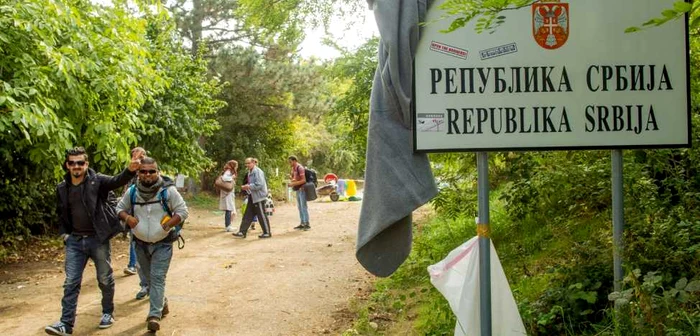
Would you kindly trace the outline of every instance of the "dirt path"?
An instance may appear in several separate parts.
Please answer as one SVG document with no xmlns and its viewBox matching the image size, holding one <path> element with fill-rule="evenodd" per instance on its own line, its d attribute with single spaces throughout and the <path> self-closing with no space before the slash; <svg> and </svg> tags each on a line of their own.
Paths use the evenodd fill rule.
<svg viewBox="0 0 700 336">
<path fill-rule="evenodd" d="M 166 283 L 166 294 L 169 299 L 171 313 L 161 324 L 161 335 L 293 335 L 338 334 L 343 326 L 334 321 L 334 313 L 344 308 L 350 298 L 367 287 L 368 276 L 353 256 L 360 202 L 309 203 L 312 231 L 300 232 L 292 229 L 298 222 L 298 212 L 294 206 L 278 205 L 271 219 L 273 239 L 257 239 L 260 229 L 249 232 L 248 239 L 240 240 L 223 231 L 223 215 L 208 211 L 192 211 L 186 232 L 187 246 L 175 252 Z M 42 262 L 0 267 L 0 335 L 42 335 L 44 326 L 59 320 L 61 308 L 62 286 L 64 278 L 62 262 Z M 148 300 L 135 300 L 134 296 L 138 289 L 138 276 L 123 276 L 122 271 L 128 260 L 127 243 L 116 237 L 112 245 L 112 256 L 116 282 L 115 309 L 116 322 L 112 328 L 101 330 L 97 328 L 101 314 L 100 293 L 96 283 L 94 266 L 90 263 L 84 274 L 74 335 L 144 335 Z"/>
</svg>

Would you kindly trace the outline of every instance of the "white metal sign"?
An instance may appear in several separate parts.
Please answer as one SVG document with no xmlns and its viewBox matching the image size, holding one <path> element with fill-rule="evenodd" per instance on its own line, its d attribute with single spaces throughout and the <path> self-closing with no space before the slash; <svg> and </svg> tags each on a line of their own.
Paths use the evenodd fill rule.
<svg viewBox="0 0 700 336">
<path fill-rule="evenodd" d="M 687 27 L 685 20 L 672 21 L 660 26 L 633 33 L 624 33 L 628 27 L 637 26 L 672 6 L 675 0 L 587 0 L 583 1 L 542 1 L 521 9 L 504 12 L 506 21 L 492 33 L 475 33 L 474 22 L 452 33 L 441 33 L 452 23 L 450 19 L 437 21 L 423 28 L 415 60 L 414 95 L 414 150 L 425 152 L 506 150 L 683 147 L 690 145 L 690 126 Z M 426 22 L 438 20 L 445 13 L 437 7 L 444 1 L 436 0 L 428 11 Z"/>
</svg>

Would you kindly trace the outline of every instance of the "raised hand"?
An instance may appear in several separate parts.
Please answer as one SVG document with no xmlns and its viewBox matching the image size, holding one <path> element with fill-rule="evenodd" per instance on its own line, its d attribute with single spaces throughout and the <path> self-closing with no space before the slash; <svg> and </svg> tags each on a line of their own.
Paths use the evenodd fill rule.
<svg viewBox="0 0 700 336">
<path fill-rule="evenodd" d="M 128 169 L 132 172 L 136 172 L 139 168 L 141 163 L 141 159 L 145 157 L 146 151 L 141 147 L 136 147 L 131 150 L 132 158 L 131 156 L 131 161 L 128 167 Z"/>
</svg>

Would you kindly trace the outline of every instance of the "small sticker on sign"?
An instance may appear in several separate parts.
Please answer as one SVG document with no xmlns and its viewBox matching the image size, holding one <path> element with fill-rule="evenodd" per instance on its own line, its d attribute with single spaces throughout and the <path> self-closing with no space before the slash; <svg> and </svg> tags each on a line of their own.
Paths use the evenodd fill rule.
<svg viewBox="0 0 700 336">
<path fill-rule="evenodd" d="M 417 130 L 420 132 L 444 132 L 444 114 L 436 113 L 426 113 L 424 114 L 417 114 Z"/>
<path fill-rule="evenodd" d="M 516 43 L 512 43 L 504 45 L 495 47 L 479 51 L 479 53 L 481 60 L 484 60 L 501 56 L 517 52 L 518 51 Z"/>
<path fill-rule="evenodd" d="M 468 55 L 468 51 L 466 50 L 455 47 L 445 44 L 434 41 L 432 41 L 430 45 L 430 50 L 442 53 L 448 55 L 456 57 L 462 59 L 466 59 Z"/>
</svg>

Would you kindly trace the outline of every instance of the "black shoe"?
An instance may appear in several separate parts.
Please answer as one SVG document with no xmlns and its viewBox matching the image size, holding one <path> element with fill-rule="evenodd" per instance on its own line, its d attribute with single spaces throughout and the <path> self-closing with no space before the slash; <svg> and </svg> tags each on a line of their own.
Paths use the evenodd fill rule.
<svg viewBox="0 0 700 336">
<path fill-rule="evenodd" d="M 241 231 L 231 234 L 235 237 L 242 238 L 246 238 L 246 233 L 240 232 Z"/>
<path fill-rule="evenodd" d="M 149 295 L 149 290 L 148 286 L 143 286 L 136 295 L 135 298 L 138 300 L 140 300 L 144 298 L 148 295 Z"/>
<path fill-rule="evenodd" d="M 99 328 L 101 329 L 105 329 L 111 327 L 115 321 L 115 320 L 112 314 L 109 314 L 105 313 L 104 315 L 103 313 L 101 320 L 99 324 Z"/>
<path fill-rule="evenodd" d="M 45 327 L 45 329 L 44 329 L 47 334 L 52 335 L 65 336 L 72 335 L 73 328 L 69 325 L 59 321 L 51 325 Z"/>
<path fill-rule="evenodd" d="M 271 238 L 271 234 L 269 233 L 264 233 L 258 236 L 258 237 L 262 239 L 263 238 Z"/>
<path fill-rule="evenodd" d="M 303 224 L 302 222 L 301 224 L 293 228 L 295 230 L 302 230 L 305 226 L 304 222 Z"/>
<path fill-rule="evenodd" d="M 302 230 L 305 231 L 307 231 L 311 229 L 309 224 L 307 222 L 307 224 L 303 226 Z"/>
</svg>

